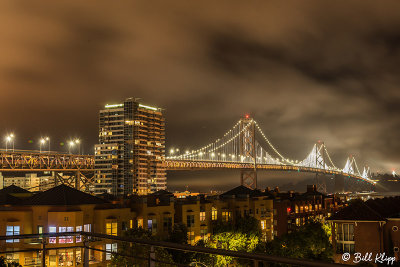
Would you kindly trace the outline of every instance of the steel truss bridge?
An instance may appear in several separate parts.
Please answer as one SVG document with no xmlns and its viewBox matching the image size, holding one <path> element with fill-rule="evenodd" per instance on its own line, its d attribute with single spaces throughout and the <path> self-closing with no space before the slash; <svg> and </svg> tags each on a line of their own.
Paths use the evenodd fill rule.
<svg viewBox="0 0 400 267">
<path fill-rule="evenodd" d="M 0 173 L 15 173 L 46 172 L 50 172 L 54 179 L 48 184 L 56 185 L 62 183 L 76 188 L 80 190 L 87 191 L 89 190 L 89 185 L 93 183 L 94 175 L 94 157 L 91 155 L 76 155 L 56 153 L 56 152 L 41 153 L 33 151 L 9 151 L 2 150 L 0 153 Z M 45 184 L 40 185 L 45 187 Z"/>
<path fill-rule="evenodd" d="M 272 144 L 259 125 L 254 119 L 246 117 L 241 119 L 228 131 L 220 138 L 199 149 L 169 156 L 164 159 L 162 167 L 168 170 L 206 170 L 237 169 L 241 171 L 240 181 L 242 185 L 252 188 L 257 188 L 257 171 L 265 170 L 270 171 L 285 171 L 308 172 L 316 173 L 316 183 L 319 191 L 326 192 L 326 187 L 324 175 L 332 175 L 345 176 L 354 180 L 359 180 L 374 185 L 375 181 L 371 180 L 370 168 L 364 167 L 361 173 L 354 157 L 350 156 L 343 168 L 339 168 L 333 162 L 324 143 L 320 142 L 316 143 L 306 157 L 300 160 L 293 160 L 282 155 Z M 1 150 L 0 155 L 0 172 L 52 172 L 54 177 L 53 184 L 63 183 L 81 190 L 89 191 L 89 186 L 94 183 L 94 155 L 76 155 L 47 152 L 42 153 L 30 151 L 19 151 L 13 152 Z"/>
<path fill-rule="evenodd" d="M 326 192 L 326 185 L 323 178 L 324 175 L 338 175 L 356 179 L 371 184 L 376 184 L 371 178 L 370 168 L 364 167 L 361 173 L 354 157 L 350 156 L 347 160 L 345 166 L 342 168 L 337 167 L 333 162 L 329 154 L 326 146 L 322 141 L 315 144 L 309 153 L 304 159 L 298 160 L 289 159 L 281 154 L 272 144 L 255 120 L 248 117 L 241 119 L 228 131 L 220 138 L 202 148 L 167 157 L 164 163 L 167 170 L 190 170 L 213 169 L 237 169 L 241 170 L 241 184 L 250 188 L 257 188 L 257 170 L 264 170 L 310 172 L 316 173 L 316 181 L 319 191 Z"/>
</svg>

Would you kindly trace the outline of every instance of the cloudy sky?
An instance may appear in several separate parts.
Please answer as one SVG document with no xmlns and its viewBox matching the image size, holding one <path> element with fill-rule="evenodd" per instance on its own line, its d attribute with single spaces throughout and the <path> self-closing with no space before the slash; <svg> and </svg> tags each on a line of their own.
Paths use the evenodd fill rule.
<svg viewBox="0 0 400 267">
<path fill-rule="evenodd" d="M 400 127 L 400 89 L 400 2 L 396 1 L 255 1 L 250 4 L 244 1 L 45 1 L 36 2 L 0 1 L 0 136 L 15 131 L 17 148 L 37 149 L 40 136 L 50 135 L 53 150 L 66 150 L 59 144 L 75 136 L 83 139 L 85 152 L 91 153 L 97 140 L 97 112 L 104 104 L 119 102 L 129 96 L 142 98 L 145 103 L 165 108 L 167 123 L 167 146 L 195 149 L 219 137 L 245 113 L 251 113 L 277 148 L 287 157 L 303 159 L 317 140 L 323 140 L 337 165 L 343 166 L 348 154 L 356 155 L 359 165 L 367 164 L 374 170 L 389 171 L 400 168 L 400 143 L 398 139 Z M 169 183 L 178 186 L 183 179 L 191 178 L 190 174 L 172 174 Z M 227 174 L 233 184 L 239 180 L 238 175 Z"/>
</svg>

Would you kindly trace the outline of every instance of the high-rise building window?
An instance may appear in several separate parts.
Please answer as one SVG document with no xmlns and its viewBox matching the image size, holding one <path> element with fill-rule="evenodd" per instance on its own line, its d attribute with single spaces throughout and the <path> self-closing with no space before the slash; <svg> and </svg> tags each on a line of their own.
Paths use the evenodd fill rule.
<svg viewBox="0 0 400 267">
<path fill-rule="evenodd" d="M 20 235 L 20 226 L 15 226 L 7 225 L 6 228 L 6 236 Z M 7 238 L 6 243 L 15 243 L 19 242 L 19 239 L 8 239 Z"/>
<path fill-rule="evenodd" d="M 118 232 L 117 228 L 118 226 L 117 222 L 109 222 L 107 223 L 106 224 L 106 234 L 108 235 L 112 235 L 117 236 L 117 232 Z"/>
<path fill-rule="evenodd" d="M 218 215 L 217 210 L 215 207 L 212 207 L 212 220 L 217 220 L 217 213 Z"/>
</svg>

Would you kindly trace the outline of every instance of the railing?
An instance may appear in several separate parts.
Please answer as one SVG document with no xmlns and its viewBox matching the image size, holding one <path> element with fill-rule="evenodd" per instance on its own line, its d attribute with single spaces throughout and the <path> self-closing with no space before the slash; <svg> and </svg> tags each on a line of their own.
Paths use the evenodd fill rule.
<svg viewBox="0 0 400 267">
<path fill-rule="evenodd" d="M 113 236 L 99 233 L 79 232 L 69 232 L 68 234 L 73 236 L 80 235 L 84 236 L 85 240 L 81 246 L 59 247 L 47 247 L 46 239 L 50 237 L 58 237 L 66 234 L 64 233 L 27 234 L 22 235 L 6 236 L 0 236 L 0 240 L 15 239 L 23 239 L 42 238 L 43 241 L 41 249 L 34 249 L 14 250 L 13 253 L 35 251 L 42 251 L 42 259 L 34 258 L 25 258 L 31 263 L 41 262 L 43 267 L 46 261 L 45 259 L 47 250 L 71 248 L 84 248 L 83 259 L 83 266 L 88 267 L 90 261 L 94 261 L 89 257 L 89 250 L 98 251 L 128 258 L 143 259 L 148 261 L 149 266 L 154 266 L 156 262 L 161 262 L 155 258 L 154 247 L 158 247 L 173 250 L 215 255 L 220 255 L 249 260 L 254 262 L 254 266 L 265 266 L 264 263 L 277 263 L 295 266 L 324 267 L 348 266 L 346 265 L 301 259 L 290 258 L 278 256 L 267 255 L 259 253 L 252 253 L 202 247 L 186 245 L 161 241 L 148 240 L 125 237 Z M 127 255 L 117 252 L 108 251 L 96 248 L 90 246 L 90 240 L 88 239 L 115 240 L 113 241 L 123 242 L 150 247 L 150 254 L 142 257 L 135 257 L 131 255 Z M 162 262 L 176 266 L 183 266 L 180 264 Z M 0 254 L 10 253 L 10 251 L 0 251 Z"/>
</svg>

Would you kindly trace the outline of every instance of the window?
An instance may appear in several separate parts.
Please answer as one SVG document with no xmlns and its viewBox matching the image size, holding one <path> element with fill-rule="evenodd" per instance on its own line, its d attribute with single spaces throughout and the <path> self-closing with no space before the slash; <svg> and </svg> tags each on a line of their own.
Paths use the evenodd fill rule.
<svg viewBox="0 0 400 267">
<path fill-rule="evenodd" d="M 217 209 L 214 207 L 212 207 L 212 220 L 217 220 Z"/>
<path fill-rule="evenodd" d="M 91 224 L 85 224 L 84 227 L 84 231 L 87 232 L 91 232 Z"/>
<path fill-rule="evenodd" d="M 172 217 L 164 217 L 163 221 L 163 225 L 164 231 L 171 231 L 172 229 Z"/>
<path fill-rule="evenodd" d="M 55 233 L 57 232 L 57 228 L 55 227 L 50 226 L 49 229 L 49 233 Z M 49 237 L 49 243 L 56 243 L 56 237 Z"/>
<path fill-rule="evenodd" d="M 394 232 L 398 231 L 398 226 L 393 226 L 392 229 Z"/>
<path fill-rule="evenodd" d="M 187 227 L 194 227 L 195 222 L 194 215 L 187 215 Z"/>
<path fill-rule="evenodd" d="M 38 232 L 38 234 L 42 234 L 43 232 L 43 226 L 37 226 Z"/>
<path fill-rule="evenodd" d="M 157 232 L 157 223 L 156 219 L 149 219 L 148 222 L 148 230 L 154 234 Z"/>
<path fill-rule="evenodd" d="M 203 212 L 200 212 L 200 221 L 203 222 L 206 220 L 206 215 L 205 211 L 201 211 Z"/>
<path fill-rule="evenodd" d="M 222 214 L 222 219 L 225 221 L 229 221 L 231 218 L 231 212 L 227 211 L 223 211 Z"/>
<path fill-rule="evenodd" d="M 59 243 L 73 243 L 73 236 L 60 236 L 59 239 Z M 74 227 L 59 227 L 59 233 L 70 232 L 74 232 Z"/>
<path fill-rule="evenodd" d="M 194 231 L 189 231 L 191 232 L 187 232 L 188 238 L 188 242 L 190 245 L 194 245 L 195 239 Z"/>
<path fill-rule="evenodd" d="M 336 249 L 338 254 L 346 253 L 354 253 L 355 249 L 354 234 L 354 224 L 345 223 L 341 224 L 336 223 L 338 224 L 335 224 L 336 232 L 336 237 L 337 245 Z"/>
<path fill-rule="evenodd" d="M 117 222 L 108 222 L 110 223 L 106 223 L 106 234 L 108 235 L 112 235 L 117 236 Z"/>
<path fill-rule="evenodd" d="M 76 242 L 82 242 L 82 238 L 81 235 L 77 235 L 76 238 Z M 78 232 L 82 231 L 82 226 L 76 226 L 76 232 Z"/>
<path fill-rule="evenodd" d="M 106 244 L 106 248 L 105 250 L 109 252 L 117 252 L 117 243 L 112 243 L 114 244 Z M 106 253 L 106 260 L 111 260 L 112 253 Z"/>
<path fill-rule="evenodd" d="M 19 235 L 20 233 L 20 226 L 11 226 L 7 225 L 6 228 L 6 235 L 8 236 Z M 6 243 L 18 243 L 19 241 L 19 239 L 8 239 L 7 238 Z"/>
<path fill-rule="evenodd" d="M 266 229 L 266 220 L 261 220 L 261 229 L 264 230 Z"/>
<path fill-rule="evenodd" d="M 138 224 L 138 228 L 143 228 L 143 219 L 142 218 L 138 218 L 137 222 Z"/>
</svg>

